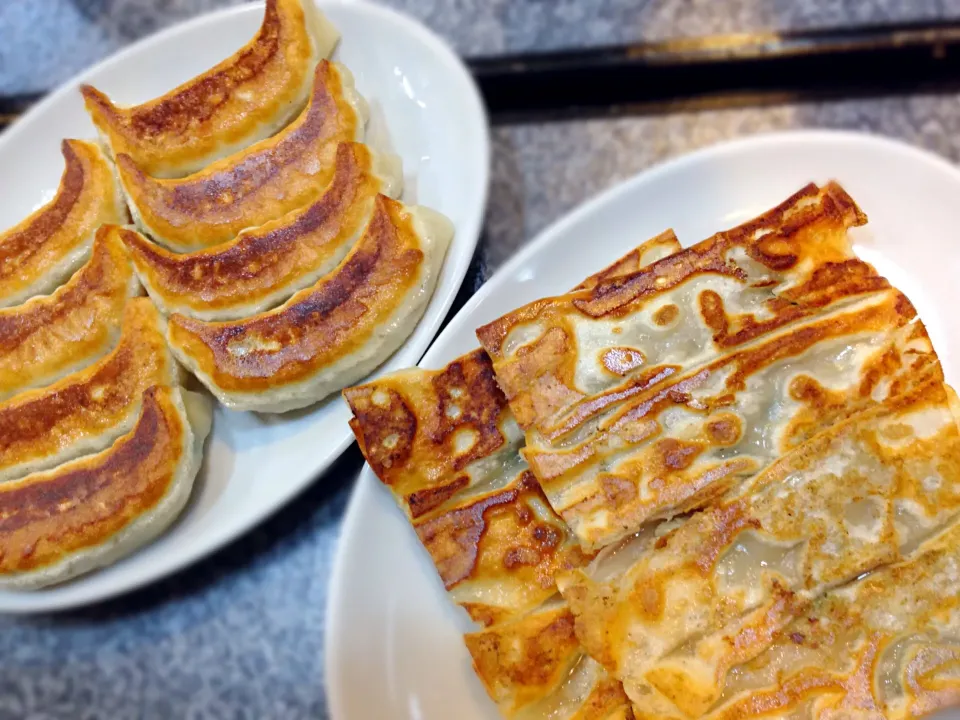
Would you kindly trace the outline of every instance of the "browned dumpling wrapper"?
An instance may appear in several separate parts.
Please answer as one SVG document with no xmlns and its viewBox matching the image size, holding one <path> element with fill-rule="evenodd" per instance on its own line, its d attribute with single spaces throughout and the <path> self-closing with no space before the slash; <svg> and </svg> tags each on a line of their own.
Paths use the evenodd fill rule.
<svg viewBox="0 0 960 720">
<path fill-rule="evenodd" d="M 31 473 L 51 468 L 82 455 L 100 451 L 129 430 L 136 421 L 143 393 L 154 385 L 179 385 L 180 372 L 165 342 L 165 322 L 148 298 L 135 298 L 125 307 L 119 343 L 112 352 L 90 366 L 44 388 L 22 392 L 0 405 L 0 483 Z"/>
<path fill-rule="evenodd" d="M 18 590 L 34 589 L 61 582 L 112 563 L 155 538 L 172 523 L 186 504 L 201 460 L 203 443 L 210 426 L 210 406 L 205 397 L 169 386 L 153 386 L 143 393 L 139 417 L 133 428 L 102 452 L 73 460 L 55 468 L 0 485 L 0 587 Z"/>
<path fill-rule="evenodd" d="M 50 384 L 69 374 L 89 365 L 113 349 L 118 341 L 124 309 L 130 299 L 142 292 L 132 265 L 114 226 L 102 226 L 97 233 L 90 259 L 63 285 L 50 295 L 38 296 L 23 304 L 0 310 L 0 400 L 23 390 Z"/>
<path fill-rule="evenodd" d="M 414 330 L 427 305 L 439 276 L 445 254 L 454 232 L 449 219 L 425 207 L 407 207 L 380 194 L 361 238 L 336 268 L 274 310 L 233 321 L 205 322 L 177 314 L 170 316 L 168 337 L 175 354 L 224 405 L 232 409 L 282 412 L 310 405 L 354 382 L 382 363 Z"/>
<path fill-rule="evenodd" d="M 584 653 L 574 633 L 573 615 L 556 594 L 555 573 L 582 565 L 588 560 L 563 520 L 554 513 L 519 453 L 523 437 L 494 379 L 488 356 L 478 349 L 435 371 L 412 369 L 343 391 L 355 415 L 351 425 L 368 462 L 405 512 L 436 567 L 450 595 L 483 629 L 464 636 L 479 678 L 504 715 L 513 718 L 559 717 L 583 720 L 603 720 L 629 717 L 630 709 L 620 684 Z M 641 246 L 583 283 L 583 287 L 634 270 L 680 249 L 674 234 L 667 233 Z"/>
<path fill-rule="evenodd" d="M 316 201 L 257 228 L 244 229 L 234 240 L 212 248 L 189 253 L 174 253 L 154 243 L 135 231 L 122 234 L 140 278 L 151 297 L 166 314 L 176 312 L 203 320 L 228 320 L 252 315 L 272 308 L 334 269 L 357 240 L 373 211 L 378 193 L 393 197 L 399 194 L 402 182 L 399 158 L 377 156 L 364 145 L 357 143 L 341 143 L 337 149 L 334 174 L 328 186 Z"/>
<path fill-rule="evenodd" d="M 824 593 L 880 566 L 900 560 L 920 543 L 953 524 L 960 510 L 960 434 L 956 419 L 956 399 L 935 368 L 928 368 L 908 390 L 825 430 L 769 466 L 738 493 L 664 531 L 653 546 L 648 544 L 615 577 L 599 581 L 582 572 L 562 578 L 561 587 L 577 618 L 577 633 L 590 653 L 622 681 L 634 704 L 644 717 L 699 717 L 719 702 L 738 665 L 766 652 L 775 634 L 802 615 L 807 605 Z"/>
<path fill-rule="evenodd" d="M 64 282 L 89 259 L 96 232 L 101 225 L 127 222 L 127 213 L 113 165 L 95 144 L 78 140 L 64 140 L 61 147 L 65 166 L 56 194 L 52 200 L 13 227 L 0 233 L 0 307 L 8 307 L 22 303 L 37 295 L 49 294 Z"/>
<path fill-rule="evenodd" d="M 102 92 L 88 85 L 81 87 L 87 109 L 105 142 L 115 156 L 126 155 L 148 175 L 161 178 L 178 177 L 194 172 L 253 143 L 273 135 L 301 110 L 309 95 L 314 67 L 319 60 L 328 56 L 338 41 L 338 33 L 316 8 L 312 0 L 267 0 L 262 24 L 256 36 L 242 49 L 216 66 L 155 99 L 130 107 L 118 107 Z"/>
<path fill-rule="evenodd" d="M 308 104 L 297 118 L 283 130 L 186 177 L 174 179 L 158 179 L 151 176 L 124 152 L 117 155 L 117 166 L 130 209 L 139 229 L 157 242 L 177 252 L 195 251 L 230 241 L 246 228 L 259 226 L 316 200 L 334 175 L 336 152 L 341 142 L 361 141 L 368 112 L 365 101 L 355 92 L 352 75 L 344 66 L 322 60 L 313 74 L 313 85 Z"/>
</svg>

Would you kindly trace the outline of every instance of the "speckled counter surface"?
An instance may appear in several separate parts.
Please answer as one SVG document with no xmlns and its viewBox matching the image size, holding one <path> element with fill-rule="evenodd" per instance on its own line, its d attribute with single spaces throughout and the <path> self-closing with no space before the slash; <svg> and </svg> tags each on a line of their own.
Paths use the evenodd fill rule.
<svg viewBox="0 0 960 720">
<path fill-rule="evenodd" d="M 73 614 L 28 619 L 0 618 L 0 720 L 62 718 L 301 718 L 326 716 L 323 677 L 324 606 L 340 522 L 360 461 L 353 448 L 313 488 L 255 531 L 192 569 L 123 598 Z M 601 121 L 498 128 L 494 133 L 493 176 L 486 232 L 469 283 L 478 284 L 532 235 L 591 195 L 661 160 L 728 138 L 777 129 L 820 127 L 860 129 L 898 137 L 956 160 L 960 159 L 960 96 L 920 97 L 844 102 Z M 796 2 L 737 0 L 718 13 L 712 0 L 679 3 L 554 0 L 392 0 L 428 22 L 467 52 L 490 52 L 684 34 L 922 17 L 944 12 L 960 14 L 960 2 Z M 0 0 L 0 93 L 46 86 L 46 75 L 63 77 L 60 61 L 74 63 L 68 74 L 144 30 L 220 3 L 195 0 Z M 36 74 L 17 62 L 34 54 Z M 126 20 L 115 19 L 120 9 L 131 16 Z M 81 33 L 75 21 L 87 17 Z"/>
</svg>

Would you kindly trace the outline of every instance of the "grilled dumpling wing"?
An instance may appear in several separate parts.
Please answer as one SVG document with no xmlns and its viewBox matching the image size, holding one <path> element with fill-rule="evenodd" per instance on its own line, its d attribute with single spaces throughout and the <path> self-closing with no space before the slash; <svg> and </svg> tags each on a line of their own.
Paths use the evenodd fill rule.
<svg viewBox="0 0 960 720">
<path fill-rule="evenodd" d="M 907 561 L 880 570 L 844 588 L 829 593 L 774 637 L 770 647 L 756 659 L 739 666 L 726 690 L 723 702 L 706 716 L 712 720 L 742 720 L 759 717 L 800 715 L 817 718 L 858 717 L 897 720 L 931 715 L 940 709 L 960 704 L 960 641 L 960 530 L 955 527 L 924 546 Z"/>
<path fill-rule="evenodd" d="M 64 140 L 61 149 L 66 164 L 55 198 L 12 228 L 0 234 L 0 308 L 18 304 L 36 295 L 49 293 L 62 283 L 88 259 L 96 230 L 101 224 L 126 222 L 127 214 L 112 164 L 95 144 L 77 140 Z"/>
<path fill-rule="evenodd" d="M 112 349 L 119 338 L 123 310 L 129 299 L 139 294 L 141 289 L 132 265 L 114 226 L 105 226 L 98 229 L 90 259 L 70 280 L 51 295 L 34 298 L 22 305 L 0 310 L 0 400 L 21 390 L 50 384 L 64 376 L 89 365 Z"/>
<path fill-rule="evenodd" d="M 406 512 L 453 600 L 485 628 L 464 636 L 477 674 L 502 713 L 511 718 L 565 718 L 583 720 L 610 720 L 629 717 L 629 706 L 620 684 L 584 653 L 574 633 L 574 619 L 568 607 L 556 597 L 554 573 L 584 564 L 587 560 L 565 523 L 550 507 L 519 453 L 523 437 L 493 376 L 490 360 L 483 350 L 475 350 L 435 372 L 413 368 L 343 391 L 355 417 L 350 424 L 371 467 Z M 663 233 L 585 281 L 583 287 L 626 273 L 680 249 L 674 233 Z"/>
<path fill-rule="evenodd" d="M 129 230 L 123 236 L 141 279 L 152 299 L 167 313 L 177 312 L 204 320 L 225 320 L 248 316 L 271 308 L 333 269 L 355 242 L 371 214 L 378 192 L 393 197 L 400 193 L 402 178 L 398 158 L 377 156 L 360 143 L 342 143 L 337 150 L 333 178 L 321 197 L 313 203 L 257 228 L 242 231 L 235 240 L 217 247 L 192 253 L 176 254 L 156 245 L 137 233 Z"/>
<path fill-rule="evenodd" d="M 228 408 L 280 412 L 310 405 L 369 373 L 392 353 L 412 331 L 423 312 L 437 279 L 454 228 L 444 216 L 422 207 L 409 208 L 382 195 L 375 198 L 375 209 L 359 241 L 337 268 L 308 289 L 302 290 L 274 311 L 235 321 L 208 323 L 180 315 L 170 316 L 168 337 L 177 356 Z"/>
<path fill-rule="evenodd" d="M 684 372 L 677 366 L 658 366 L 628 390 L 592 398 L 580 416 L 574 416 L 562 445 L 529 438 L 524 454 L 554 507 L 571 526 L 586 548 L 600 548 L 639 530 L 643 523 L 703 506 L 820 430 L 910 384 L 927 366 L 940 370 L 928 337 L 909 302 L 897 291 L 889 290 L 867 295 L 826 314 L 773 332 L 736 351 Z"/>
<path fill-rule="evenodd" d="M 179 371 L 165 342 L 165 322 L 147 298 L 135 298 L 125 307 L 120 343 L 110 354 L 88 368 L 68 376 L 48 387 L 22 393 L 0 405 L 0 482 L 18 478 L 29 473 L 47 469 L 82 455 L 100 451 L 131 429 L 138 417 L 142 394 L 153 385 L 179 385 Z"/>
<path fill-rule="evenodd" d="M 117 107 L 103 93 L 88 85 L 81 87 L 87 109 L 104 140 L 115 155 L 126 154 L 147 174 L 158 177 L 177 177 L 193 172 L 250 144 L 272 135 L 287 124 L 303 106 L 309 94 L 313 70 L 317 61 L 329 55 L 338 40 L 338 33 L 316 9 L 311 0 L 267 0 L 262 26 L 256 36 L 242 49 L 213 68 L 155 99 L 132 107 Z"/>
<path fill-rule="evenodd" d="M 575 635 L 573 617 L 565 603 L 553 602 L 519 617 L 467 635 L 464 639 L 471 654 L 476 672 L 503 715 L 514 720 L 541 720 L 545 718 L 562 718 L 566 720 L 633 720 L 632 714 L 621 684 L 607 673 L 602 666 L 584 653 Z"/>
<path fill-rule="evenodd" d="M 453 362 L 440 371 L 409 370 L 343 391 L 355 417 L 350 423 L 367 460 L 407 514 L 439 572 L 452 599 L 466 609 L 474 620 L 487 624 L 535 607 L 556 593 L 552 578 L 556 570 L 580 566 L 586 559 L 565 526 L 552 511 L 518 453 L 522 437 L 496 384 L 486 355 L 480 349 Z"/>
<path fill-rule="evenodd" d="M 838 185 L 809 186 L 756 220 L 720 234 L 634 273 L 598 282 L 594 287 L 533 303 L 477 331 L 493 360 L 499 382 L 527 436 L 526 458 L 553 506 L 571 526 L 586 549 L 597 549 L 639 530 L 643 523 L 703 506 L 825 426 L 885 396 L 936 357 L 910 303 L 868 264 L 854 257 L 847 236 L 847 227 L 865 222 L 865 216 Z"/>
<path fill-rule="evenodd" d="M 597 583 L 581 572 L 561 581 L 561 589 L 577 617 L 578 635 L 589 651 L 620 679 L 642 717 L 697 717 L 718 702 L 733 668 L 765 651 L 775 636 L 821 594 L 883 564 L 899 560 L 916 545 L 953 523 L 960 509 L 960 438 L 949 393 L 935 368 L 929 368 L 911 389 L 829 428 L 771 465 L 740 493 L 678 524 L 615 579 Z"/>
<path fill-rule="evenodd" d="M 543 603 L 556 595 L 553 573 L 584 564 L 587 560 L 564 522 L 552 511 L 518 453 L 523 438 L 496 383 L 486 353 L 478 350 L 457 359 L 439 371 L 407 370 L 343 391 L 355 417 L 350 423 L 367 460 L 406 513 L 453 599 L 485 628 L 464 637 L 480 678 L 503 713 L 512 718 L 543 717 L 548 706 L 572 711 L 557 717 L 604 718 L 628 704 L 621 688 L 595 663 L 586 658 L 574 634 L 573 616 L 563 602 Z"/>
<path fill-rule="evenodd" d="M 520 424 L 553 439 L 566 418 L 598 393 L 614 394 L 649 382 L 658 367 L 677 365 L 686 367 L 705 362 L 760 335 L 815 312 L 817 307 L 888 286 L 885 280 L 853 255 L 845 233 L 849 226 L 863 224 L 866 218 L 841 188 L 831 184 L 821 188 L 811 185 L 754 221 L 717 235 L 634 273 L 612 278 L 561 296 L 535 301 L 477 330 L 478 339 L 492 357 L 498 379 Z"/>
<path fill-rule="evenodd" d="M 202 445 L 210 424 L 210 407 L 204 397 L 175 388 L 154 386 L 144 393 L 139 419 L 133 429 L 103 452 L 71 461 L 49 471 L 37 473 L 0 485 L 0 587 L 23 590 L 41 587 L 63 581 L 118 560 L 157 536 L 177 517 L 187 500 L 200 463 Z"/>
<path fill-rule="evenodd" d="M 337 146 L 342 142 L 361 141 L 367 114 L 366 102 L 355 92 L 352 76 L 346 68 L 324 60 L 317 65 L 311 95 L 307 106 L 296 120 L 280 132 L 189 176 L 179 179 L 157 179 L 150 176 L 127 154 L 117 154 L 117 165 L 130 208 L 139 229 L 170 249 L 181 252 L 203 249 L 231 240 L 243 229 L 258 226 L 315 200 L 333 176 Z"/>
<path fill-rule="evenodd" d="M 673 230 L 668 230 L 654 237 L 635 248 L 602 270 L 592 275 L 573 290 L 592 290 L 602 283 L 631 275 L 655 263 L 680 251 L 681 247 L 680 243 Z"/>
<path fill-rule="evenodd" d="M 476 488 L 501 487 L 508 482 L 501 477 L 513 477 L 522 472 L 524 464 L 518 453 L 523 437 L 497 385 L 488 359 L 483 351 L 477 350 L 452 362 L 441 371 L 427 371 L 416 368 L 392 374 L 363 385 L 344 389 L 343 395 L 354 415 L 351 425 L 367 462 L 393 495 L 410 521 L 421 518 L 460 492 Z"/>
</svg>

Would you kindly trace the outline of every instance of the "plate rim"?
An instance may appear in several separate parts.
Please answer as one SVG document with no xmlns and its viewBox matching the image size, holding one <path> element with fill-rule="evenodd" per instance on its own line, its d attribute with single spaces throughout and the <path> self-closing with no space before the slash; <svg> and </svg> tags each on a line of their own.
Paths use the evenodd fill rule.
<svg viewBox="0 0 960 720">
<path fill-rule="evenodd" d="M 442 362 L 450 362 L 453 358 L 443 359 L 448 339 L 487 297 L 496 291 L 500 278 L 508 276 L 566 232 L 569 227 L 642 184 L 656 181 L 658 177 L 697 162 L 713 161 L 755 146 L 838 142 L 874 146 L 931 166 L 952 176 L 960 185 L 960 168 L 941 155 L 898 139 L 865 131 L 829 129 L 796 129 L 771 131 L 719 141 L 660 161 L 598 192 L 546 226 L 504 263 L 468 300 L 437 336 L 417 366 L 436 369 Z M 343 518 L 327 590 L 327 603 L 325 611 L 324 672 L 328 708 L 332 720 L 352 720 L 345 714 L 341 664 L 333 659 L 341 654 L 347 638 L 341 636 L 346 626 L 341 616 L 347 599 L 340 601 L 347 580 L 346 549 L 350 537 L 357 534 L 364 506 L 380 482 L 365 461 L 357 476 Z"/>
<path fill-rule="evenodd" d="M 456 237 L 466 244 L 455 257 L 449 251 L 444 260 L 444 270 L 449 266 L 454 281 L 444 296 L 440 294 L 439 282 L 427 305 L 426 313 L 435 301 L 438 315 L 433 332 L 422 341 L 423 347 L 412 349 L 418 363 L 433 344 L 465 279 L 478 245 L 489 194 L 491 155 L 490 127 L 486 110 L 477 85 L 462 59 L 445 40 L 414 17 L 370 0 L 307 0 L 324 12 L 333 7 L 383 18 L 384 22 L 400 27 L 434 55 L 463 88 L 464 115 L 475 118 L 480 142 L 475 148 L 480 160 L 481 174 L 478 178 L 481 194 L 464 221 L 456 229 Z M 91 605 L 124 595 L 175 574 L 218 551 L 259 525 L 320 479 L 356 440 L 348 430 L 331 448 L 330 456 L 310 472 L 304 481 L 272 496 L 257 514 L 224 532 L 210 531 L 210 542 L 183 549 L 171 562 L 154 564 L 159 570 L 145 572 L 127 581 L 120 579 L 107 589 L 60 598 L 28 593 L 16 593 L 34 600 L 8 607 L 0 604 L 0 615 L 17 616 L 57 613 Z M 263 11 L 264 0 L 250 2 L 202 14 L 174 24 L 136 41 L 103 58 L 59 85 L 15 121 L 0 137 L 0 150 L 15 142 L 35 118 L 49 112 L 49 108 L 78 90 L 80 84 L 137 54 L 150 51 L 153 46 L 174 40 L 181 33 L 209 25 L 214 26 L 232 16 Z M 415 332 L 421 327 L 422 317 L 411 334 L 394 354 L 403 351 Z M 70 582 L 80 586 L 84 579 L 98 574 L 98 570 Z M 379 367 L 366 377 L 373 378 L 384 372 Z M 133 558 L 144 548 L 139 548 L 124 559 Z"/>
</svg>

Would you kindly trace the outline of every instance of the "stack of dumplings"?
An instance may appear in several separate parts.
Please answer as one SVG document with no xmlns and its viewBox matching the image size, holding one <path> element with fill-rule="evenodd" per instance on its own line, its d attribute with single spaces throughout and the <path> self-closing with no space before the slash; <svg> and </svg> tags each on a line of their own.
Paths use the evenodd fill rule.
<svg viewBox="0 0 960 720">
<path fill-rule="evenodd" d="M 127 217 L 112 164 L 94 144 L 69 139 L 62 144 L 66 166 L 54 199 L 0 237 L 4 279 L 0 327 L 0 588 L 26 590 L 58 583 L 119 559 L 157 536 L 179 515 L 189 497 L 211 423 L 208 399 L 181 388 L 181 373 L 165 342 L 165 321 L 141 289 L 121 236 Z"/>
<path fill-rule="evenodd" d="M 197 474 L 213 414 L 209 396 L 182 388 L 189 369 L 226 407 L 277 413 L 314 404 L 376 368 L 411 334 L 433 292 L 454 227 L 439 212 L 400 203 L 403 174 L 399 158 L 362 144 L 369 110 L 346 67 L 328 60 L 340 36 L 309 0 L 267 0 L 262 24 L 255 37 L 232 57 L 162 96 L 136 106 L 120 107 L 96 87 L 80 88 L 102 144 L 70 139 L 63 142 L 64 172 L 55 199 L 0 236 L 0 588 L 27 590 L 58 583 L 118 560 L 163 532 L 184 509 Z"/>
<path fill-rule="evenodd" d="M 757 219 L 684 249 L 670 232 L 644 244 L 568 293 L 538 300 L 476 330 L 482 347 L 437 371 L 412 369 L 343 391 L 355 418 L 350 422 L 365 457 L 410 520 L 451 596 L 479 627 L 464 637 L 477 675 L 505 718 L 624 719 L 914 717 L 960 703 L 960 611 L 960 403 L 945 379 L 926 330 L 909 300 L 852 251 L 847 230 L 868 220 L 842 187 L 809 185 Z"/>
<path fill-rule="evenodd" d="M 336 44 L 336 32 L 308 0 L 272 0 L 267 3 L 263 26 L 251 45 L 207 73 L 144 105 L 119 110 L 94 88 L 84 88 L 88 109 L 115 156 L 121 184 L 139 232 L 122 235 L 142 284 L 169 321 L 168 339 L 177 357 L 227 408 L 281 413 L 311 405 L 370 372 L 398 348 L 415 328 L 435 287 L 454 228 L 447 218 L 425 207 L 407 207 L 397 200 L 403 187 L 399 157 L 379 153 L 362 143 L 369 110 L 346 67 L 325 59 Z M 165 163 L 163 151 L 182 133 L 209 139 L 178 148 L 172 160 Z M 236 144 L 236 136 L 257 142 Z"/>
</svg>

